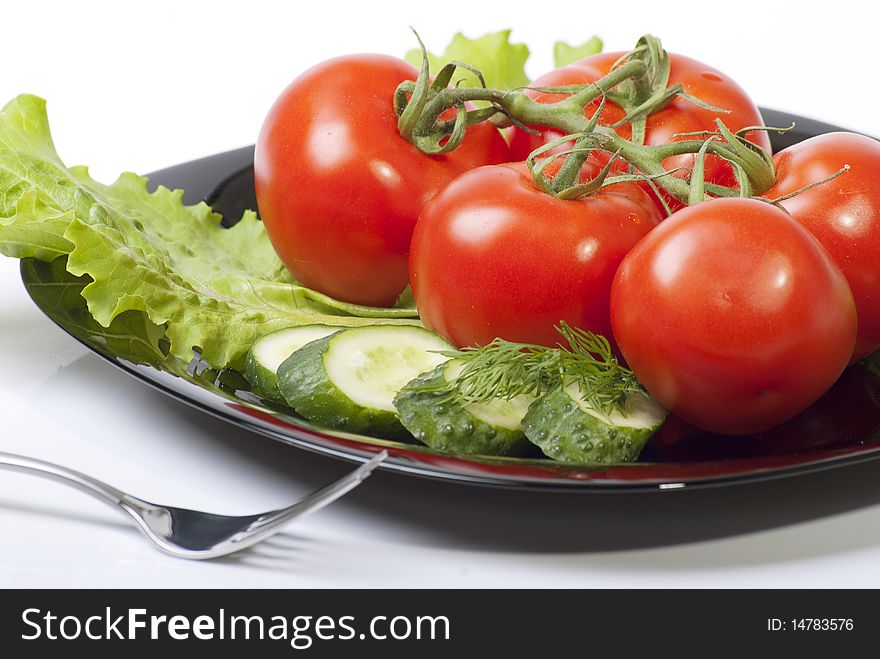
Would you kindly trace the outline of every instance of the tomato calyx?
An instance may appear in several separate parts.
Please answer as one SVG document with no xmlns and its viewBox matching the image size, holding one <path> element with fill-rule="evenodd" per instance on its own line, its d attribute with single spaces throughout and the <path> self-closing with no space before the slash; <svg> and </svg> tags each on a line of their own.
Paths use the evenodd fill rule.
<svg viewBox="0 0 880 659">
<path fill-rule="evenodd" d="M 607 185 L 638 178 L 626 175 L 615 177 L 609 182 L 609 175 L 616 160 L 618 153 L 613 154 L 595 176 L 583 181 L 582 168 L 587 159 L 594 153 L 595 149 L 589 145 L 590 134 L 576 134 L 547 144 L 531 153 L 525 162 L 537 189 L 561 199 L 572 200 L 593 195 Z M 551 154 L 547 157 L 538 159 L 543 153 L 569 141 L 572 136 L 577 138 L 574 148 L 564 151 Z M 558 158 L 565 158 L 561 166 L 554 166 Z"/>
<path fill-rule="evenodd" d="M 644 144 L 645 128 L 647 116 L 665 107 L 677 95 L 684 92 L 680 85 L 669 87 L 670 67 L 669 58 L 659 39 L 651 35 L 645 35 L 639 39 L 634 50 L 626 54 L 623 59 L 627 61 L 641 61 L 645 64 L 646 72 L 644 76 L 631 78 L 621 83 L 617 90 L 611 90 L 609 98 L 620 106 L 626 114 L 613 127 L 623 126 L 627 123 L 632 123 L 632 141 L 637 144 Z"/>
<path fill-rule="evenodd" d="M 604 96 L 599 107 L 587 123 L 585 130 L 550 142 L 532 151 L 526 159 L 526 165 L 538 189 L 561 199 L 576 199 L 594 194 L 603 187 L 619 153 L 614 153 L 598 174 L 587 181 L 582 183 L 582 170 L 585 163 L 594 151 L 603 149 L 598 139 L 594 137 L 594 131 L 605 106 Z M 555 153 L 556 148 L 571 142 L 575 140 L 573 148 Z M 560 167 L 553 166 L 558 158 L 565 158 Z"/>
<path fill-rule="evenodd" d="M 619 106 L 626 115 L 610 126 L 617 129 L 627 124 L 631 125 L 631 141 L 639 145 L 644 144 L 647 121 L 649 116 L 663 109 L 675 99 L 680 97 L 699 107 L 718 113 L 730 113 L 727 109 L 716 107 L 705 102 L 693 95 L 686 93 L 682 84 L 670 85 L 670 63 L 668 54 L 663 47 L 660 39 L 648 33 L 639 39 L 635 48 L 620 59 L 619 63 L 640 61 L 646 66 L 644 75 L 631 77 L 624 80 L 614 89 L 605 90 L 605 96 Z"/>
</svg>

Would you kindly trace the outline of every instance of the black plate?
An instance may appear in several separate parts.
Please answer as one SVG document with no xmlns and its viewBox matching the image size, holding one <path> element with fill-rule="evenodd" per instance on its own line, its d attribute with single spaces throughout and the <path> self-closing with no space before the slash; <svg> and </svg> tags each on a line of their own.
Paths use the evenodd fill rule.
<svg viewBox="0 0 880 659">
<path fill-rule="evenodd" d="M 574 492 L 652 490 L 730 484 L 792 475 L 880 458 L 880 378 L 861 366 L 850 367 L 830 393 L 803 414 L 773 431 L 760 435 L 733 438 L 709 435 L 669 424 L 651 441 L 638 464 L 573 467 L 542 460 L 453 457 L 419 446 L 330 431 L 315 427 L 282 409 L 268 405 L 248 391 L 246 383 L 235 372 L 216 373 L 170 361 L 158 368 L 132 364 L 114 353 L 87 325 L 87 319 L 62 312 L 36 293 L 41 283 L 54 283 L 58 271 L 36 261 L 22 261 L 22 278 L 36 304 L 56 323 L 111 364 L 167 395 L 229 422 L 292 445 L 344 459 L 363 460 L 384 447 L 391 455 L 382 468 L 442 480 L 494 486 Z M 245 209 L 256 209 L 253 185 L 253 147 L 247 147 L 172 167 L 150 175 L 151 185 L 186 189 L 184 199 L 191 204 L 203 199 L 229 219 L 237 219 Z M 842 129 L 778 111 L 762 110 L 768 126 L 797 126 L 787 134 L 770 134 L 775 151 L 815 135 Z"/>
</svg>

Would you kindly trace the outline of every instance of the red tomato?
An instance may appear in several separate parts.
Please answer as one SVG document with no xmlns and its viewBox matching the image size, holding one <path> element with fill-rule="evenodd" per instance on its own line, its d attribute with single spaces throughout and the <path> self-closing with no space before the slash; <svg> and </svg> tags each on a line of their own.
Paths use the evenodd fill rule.
<svg viewBox="0 0 880 659">
<path fill-rule="evenodd" d="M 348 302 L 380 306 L 390 306 L 407 285 L 407 259 L 412 232 L 422 207 L 444 185 L 463 171 L 485 164 L 508 161 L 508 148 L 501 134 L 490 123 L 470 127 L 461 147 L 446 156 L 427 156 L 399 135 L 392 103 L 395 90 L 402 81 L 416 79 L 419 71 L 401 60 L 381 55 L 356 55 L 329 60 L 310 69 L 290 84 L 276 101 L 265 120 L 256 145 L 254 169 L 258 207 L 273 246 L 286 267 L 302 284 Z"/>
<path fill-rule="evenodd" d="M 410 274 L 413 292 L 424 324 L 459 346 L 485 344 L 496 338 L 554 346 L 561 339 L 553 327 L 561 321 L 611 338 L 609 315 L 609 293 L 613 276 L 624 255 L 660 220 L 660 213 L 648 195 L 634 184 L 618 184 L 581 200 L 561 200 L 538 190 L 523 163 L 477 168 L 455 179 L 425 207 L 415 230 L 410 258 Z"/>
<path fill-rule="evenodd" d="M 670 70 L 669 85 L 682 84 L 685 92 L 713 106 L 731 111 L 720 114 L 697 106 L 679 96 L 663 109 L 649 116 L 646 127 L 646 145 L 658 145 L 675 141 L 675 135 L 688 132 L 717 130 L 715 119 L 720 117 L 733 133 L 748 126 L 763 126 L 763 120 L 758 109 L 740 86 L 720 71 L 685 56 L 669 53 Z M 616 52 L 590 56 L 573 64 L 550 72 L 531 83 L 534 88 L 593 83 L 608 73 L 624 53 Z M 563 137 L 557 131 L 545 130 L 540 138 L 517 129 L 511 140 L 511 152 L 516 159 L 525 159 L 528 153 L 542 144 Z M 709 155 L 705 163 L 705 175 L 708 182 L 731 186 L 735 181 L 730 165 L 722 159 Z M 612 125 L 626 115 L 618 105 L 608 101 L 599 122 L 603 125 Z M 695 156 L 689 154 L 668 159 L 663 164 L 668 170 L 680 167 L 690 170 L 693 166 Z M 748 135 L 749 141 L 769 151 L 770 142 L 766 132 L 758 131 Z M 527 91 L 537 102 L 548 103 L 563 99 L 564 95 Z M 592 116 L 599 107 L 598 100 L 585 108 L 585 116 Z M 627 139 L 631 138 L 630 125 L 624 125 L 618 129 L 619 134 Z M 682 207 L 681 203 L 671 199 L 674 209 Z"/>
<path fill-rule="evenodd" d="M 764 195 L 770 199 L 785 195 L 828 177 L 846 164 L 850 165 L 849 171 L 830 181 L 781 202 L 782 206 L 817 238 L 840 266 L 853 292 L 858 315 L 858 336 L 852 360 L 857 361 L 880 347 L 880 259 L 876 250 L 880 242 L 880 143 L 873 139 L 852 133 L 832 133 L 815 137 L 783 150 L 774 157 L 777 173 L 776 185 Z"/>
<path fill-rule="evenodd" d="M 677 212 L 649 234 L 625 258 L 615 278 L 611 296 L 612 325 L 620 350 L 638 379 L 659 402 L 686 421 L 702 429 L 727 434 L 744 434 L 768 429 L 798 414 L 831 387 L 849 361 L 856 335 L 856 314 L 852 294 L 839 268 L 815 238 L 780 209 L 753 199 L 728 198 L 707 201 Z"/>
</svg>

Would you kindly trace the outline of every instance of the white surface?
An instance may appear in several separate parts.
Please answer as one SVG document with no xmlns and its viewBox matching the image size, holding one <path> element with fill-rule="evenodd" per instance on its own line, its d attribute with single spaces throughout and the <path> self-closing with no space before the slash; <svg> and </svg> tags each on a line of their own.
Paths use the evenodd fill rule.
<svg viewBox="0 0 880 659">
<path fill-rule="evenodd" d="M 0 586 L 712 586 L 880 586 L 880 462 L 820 474 L 749 486 L 645 495 L 562 496 L 486 490 L 381 473 L 344 499 L 239 560 L 200 564 L 166 558 L 153 550 L 115 512 L 79 493 L 33 477 L 0 472 Z M 718 9 L 710 3 L 628 3 L 646 8 L 620 14 L 580 0 L 561 21 L 511 2 L 501 18 L 497 3 L 469 3 L 467 22 L 427 3 L 330 3 L 251 2 L 49 3 L 32 1 L 4 5 L 0 99 L 28 90 L 46 97 L 58 150 L 68 163 L 88 163 L 98 178 L 111 181 L 124 168 L 144 172 L 253 142 L 271 100 L 300 70 L 327 57 L 356 50 L 400 53 L 413 45 L 407 26 L 416 25 L 430 48 L 440 49 L 457 28 L 473 35 L 507 26 L 533 47 L 532 75 L 551 66 L 551 43 L 558 37 L 577 43 L 598 32 L 609 49 L 626 49 L 646 30 L 662 36 L 669 49 L 693 55 L 734 76 L 760 103 L 880 135 L 877 90 L 859 87 L 875 80 L 876 19 L 867 3 L 835 2 L 833 13 L 808 4 L 741 2 Z M 78 468 L 149 499 L 220 512 L 247 513 L 278 506 L 341 475 L 351 465 L 276 444 L 203 416 L 141 385 L 92 356 L 43 317 L 28 300 L 19 281 L 16 261 L 0 259 L 0 450 L 20 452 Z"/>
</svg>

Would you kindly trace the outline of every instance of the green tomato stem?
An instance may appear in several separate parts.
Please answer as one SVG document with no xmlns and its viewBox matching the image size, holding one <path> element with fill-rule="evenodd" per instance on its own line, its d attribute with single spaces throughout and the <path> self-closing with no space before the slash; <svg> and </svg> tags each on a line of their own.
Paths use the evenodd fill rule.
<svg viewBox="0 0 880 659">
<path fill-rule="evenodd" d="M 515 124 L 553 129 L 571 137 L 576 145 L 553 181 L 542 187 L 555 194 L 567 193 L 579 186 L 579 172 L 592 147 L 613 153 L 629 163 L 631 172 L 636 170 L 682 202 L 702 200 L 707 193 L 717 196 L 737 196 L 741 190 L 703 182 L 703 159 L 710 154 L 729 161 L 740 179 L 749 183 L 741 189 L 758 195 L 771 188 L 775 181 L 775 171 L 770 155 L 729 130 L 720 120 L 716 120 L 719 132 L 703 139 L 688 139 L 656 146 L 644 146 L 646 118 L 679 96 L 690 99 L 679 85 L 669 86 L 669 59 L 657 38 L 646 35 L 620 65 L 593 84 L 561 88 L 534 88 L 540 91 L 569 94 L 565 99 L 551 103 L 540 103 L 523 92 L 480 87 L 476 88 L 445 87 L 441 84 L 451 78 L 451 71 L 446 69 L 429 88 L 427 71 L 424 65 L 418 81 L 402 83 L 395 96 L 395 107 L 400 117 L 401 133 L 426 153 L 439 154 L 453 150 L 464 136 L 464 127 L 502 115 Z M 623 109 L 632 128 L 632 140 L 624 139 L 611 127 L 597 125 L 605 101 L 591 118 L 585 117 L 585 108 L 598 99 L 611 97 Z M 690 175 L 701 179 L 692 195 L 691 188 L 696 182 L 675 176 L 663 166 L 664 161 L 675 156 L 702 153 L 700 163 Z M 490 107 L 477 110 L 465 110 L 468 102 L 487 102 Z M 440 121 L 441 115 L 451 108 L 456 108 L 456 120 Z"/>
</svg>

